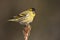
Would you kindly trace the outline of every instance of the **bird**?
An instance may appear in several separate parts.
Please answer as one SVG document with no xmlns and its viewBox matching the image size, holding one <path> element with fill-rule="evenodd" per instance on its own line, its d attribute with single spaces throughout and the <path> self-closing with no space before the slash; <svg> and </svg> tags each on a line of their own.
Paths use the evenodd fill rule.
<svg viewBox="0 0 60 40">
<path fill-rule="evenodd" d="M 31 23 L 32 21 L 33 23 L 33 20 L 36 15 L 35 8 L 31 8 L 27 9 L 20 13 L 16 16 L 13 16 L 13 18 L 8 20 L 9 21 L 13 21 L 18 22 L 23 25 L 27 25 Z"/>
</svg>

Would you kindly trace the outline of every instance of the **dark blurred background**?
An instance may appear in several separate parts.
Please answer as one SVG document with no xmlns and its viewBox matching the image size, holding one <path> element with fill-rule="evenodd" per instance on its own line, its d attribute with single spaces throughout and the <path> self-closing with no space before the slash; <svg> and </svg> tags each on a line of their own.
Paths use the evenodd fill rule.
<svg viewBox="0 0 60 40">
<path fill-rule="evenodd" d="M 23 34 L 22 31 L 24 27 L 25 26 L 18 24 L 20 23 L 12 22 L 8 22 L 8 18 L 9 19 L 15 15 L 16 15 L 25 10 L 32 7 L 36 9 L 36 16 L 34 20 L 31 24 L 32 28 L 30 38 L 29 36 L 29 40 L 60 40 L 60 1 L 58 0 L 0 0 L 0 40 L 24 40 Z"/>
</svg>

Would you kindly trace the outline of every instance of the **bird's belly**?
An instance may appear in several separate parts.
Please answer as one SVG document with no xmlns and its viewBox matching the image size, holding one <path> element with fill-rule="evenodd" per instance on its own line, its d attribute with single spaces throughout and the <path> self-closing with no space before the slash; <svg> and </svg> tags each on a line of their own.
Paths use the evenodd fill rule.
<svg viewBox="0 0 60 40">
<path fill-rule="evenodd" d="M 33 20 L 33 18 L 31 17 L 26 17 L 24 20 L 20 21 L 20 24 L 28 24 L 32 22 Z"/>
</svg>

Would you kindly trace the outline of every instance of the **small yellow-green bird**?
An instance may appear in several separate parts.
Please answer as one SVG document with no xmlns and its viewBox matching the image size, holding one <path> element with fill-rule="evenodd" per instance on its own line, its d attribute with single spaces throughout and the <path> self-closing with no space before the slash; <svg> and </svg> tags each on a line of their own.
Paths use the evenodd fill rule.
<svg viewBox="0 0 60 40">
<path fill-rule="evenodd" d="M 13 19 L 9 19 L 8 21 L 12 21 L 19 22 L 21 24 L 26 25 L 30 24 L 33 20 L 36 14 L 35 13 L 35 8 L 31 8 L 29 9 L 28 9 L 22 12 L 18 15 L 13 17 Z"/>
</svg>

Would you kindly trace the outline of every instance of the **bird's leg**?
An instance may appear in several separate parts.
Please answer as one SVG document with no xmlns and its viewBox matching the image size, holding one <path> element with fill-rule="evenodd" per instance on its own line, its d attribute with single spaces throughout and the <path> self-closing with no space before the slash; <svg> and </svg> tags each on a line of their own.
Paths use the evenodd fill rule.
<svg viewBox="0 0 60 40">
<path fill-rule="evenodd" d="M 26 26 L 23 31 L 24 37 L 25 40 L 28 40 L 29 34 L 30 36 L 31 26 L 30 25 L 26 25 Z"/>
</svg>

